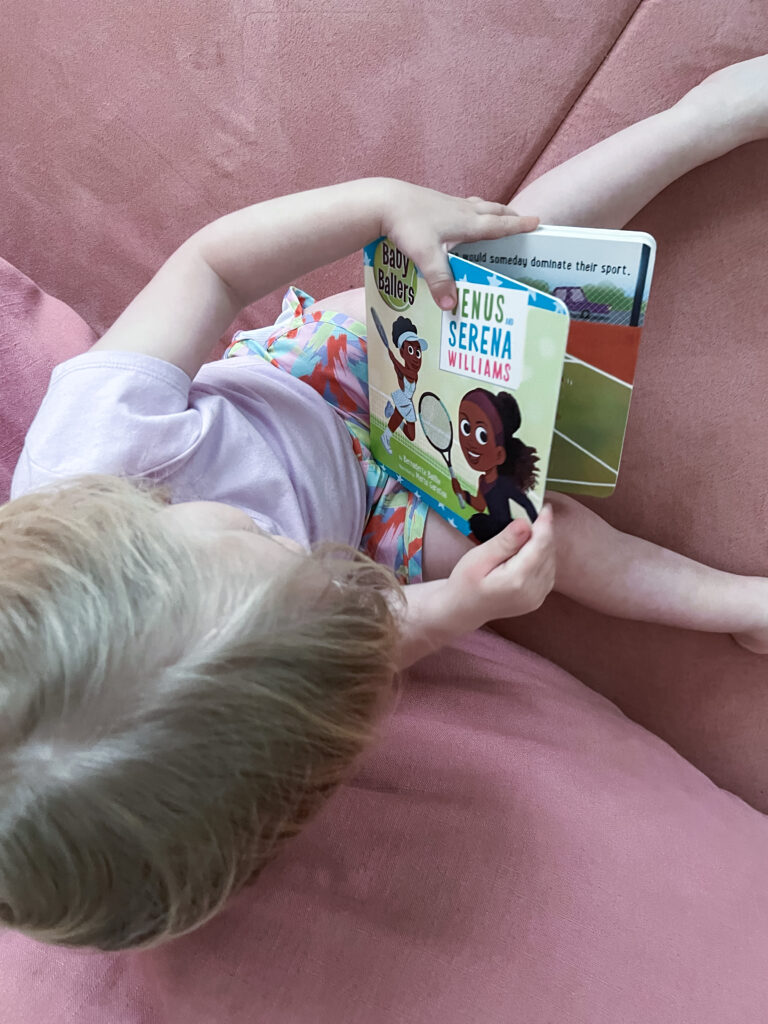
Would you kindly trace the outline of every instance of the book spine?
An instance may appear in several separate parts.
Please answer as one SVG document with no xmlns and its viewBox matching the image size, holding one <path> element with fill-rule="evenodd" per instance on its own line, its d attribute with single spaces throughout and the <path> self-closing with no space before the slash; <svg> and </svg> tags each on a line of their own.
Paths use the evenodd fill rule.
<svg viewBox="0 0 768 1024">
<path fill-rule="evenodd" d="M 642 304 L 650 258 L 650 246 L 643 244 L 641 250 L 636 288 L 630 318 L 630 326 L 640 326 L 642 314 Z"/>
</svg>

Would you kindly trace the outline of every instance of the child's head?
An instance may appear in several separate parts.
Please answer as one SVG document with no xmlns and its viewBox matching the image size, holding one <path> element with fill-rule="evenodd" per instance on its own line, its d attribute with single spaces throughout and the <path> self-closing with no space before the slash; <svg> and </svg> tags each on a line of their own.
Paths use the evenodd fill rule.
<svg viewBox="0 0 768 1024">
<path fill-rule="evenodd" d="M 117 478 L 94 477 L 63 488 L 24 496 L 0 508 L 0 921 L 45 941 L 120 950 L 185 932 L 207 918 L 273 855 L 280 841 L 296 832 L 340 780 L 370 737 L 392 694 L 395 583 L 387 571 L 344 550 L 297 554 L 237 528 L 237 512 L 208 528 L 203 510 L 189 512 Z"/>
<path fill-rule="evenodd" d="M 537 477 L 536 464 L 539 460 L 535 449 L 527 445 L 515 435 L 521 426 L 521 415 L 518 403 L 512 394 L 503 391 L 495 394 L 482 388 L 476 388 L 465 394 L 461 401 L 459 409 L 459 439 L 463 454 L 469 465 L 479 472 L 487 472 L 497 467 L 500 474 L 510 477 L 521 490 L 526 491 L 535 486 Z"/>
</svg>

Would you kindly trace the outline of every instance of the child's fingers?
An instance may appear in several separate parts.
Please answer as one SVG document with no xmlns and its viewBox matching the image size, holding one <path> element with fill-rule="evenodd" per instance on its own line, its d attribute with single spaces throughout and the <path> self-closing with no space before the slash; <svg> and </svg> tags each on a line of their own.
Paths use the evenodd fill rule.
<svg viewBox="0 0 768 1024">
<path fill-rule="evenodd" d="M 479 545 L 464 556 L 462 560 L 467 568 L 480 577 L 484 577 L 516 555 L 528 543 L 532 533 L 530 525 L 524 520 L 515 520 L 504 528 L 499 534 Z"/>
<path fill-rule="evenodd" d="M 523 218 L 511 206 L 498 202 L 486 200 L 478 196 L 471 196 L 466 200 L 473 204 L 475 212 L 479 214 L 488 214 L 517 217 L 521 220 L 534 220 L 538 222 L 539 218 L 531 216 Z"/>
<path fill-rule="evenodd" d="M 414 253 L 413 258 L 422 274 L 437 305 L 444 310 L 452 309 L 456 304 L 457 300 L 454 275 L 451 270 L 446 252 L 439 246 L 435 245 L 419 257 Z"/>
<path fill-rule="evenodd" d="M 526 572 L 530 570 L 537 564 L 548 558 L 552 552 L 554 545 L 553 515 L 551 506 L 545 505 L 532 527 L 529 527 L 530 533 L 530 538 L 515 563 L 517 571 Z"/>
<path fill-rule="evenodd" d="M 549 543 L 553 538 L 554 534 L 553 522 L 554 518 L 552 506 L 549 504 L 544 504 L 532 528 L 533 533 L 535 538 L 541 538 Z"/>
<path fill-rule="evenodd" d="M 511 213 L 510 209 L 503 204 L 493 201 L 489 201 L 477 196 L 472 196 L 467 199 L 473 205 L 475 213 L 482 214 L 488 214 L 503 215 Z"/>
<path fill-rule="evenodd" d="M 411 223 L 408 237 L 414 244 L 408 245 L 405 238 L 397 240 L 401 248 L 412 258 L 419 269 L 437 305 L 444 310 L 454 309 L 457 299 L 455 280 L 450 266 L 446 249 L 457 243 L 491 239 L 533 230 L 538 226 L 538 218 L 530 216 L 520 217 L 503 204 L 484 200 L 474 196 L 467 200 L 458 200 L 440 196 L 440 206 L 429 207 L 422 219 L 423 223 Z M 430 224 L 428 214 L 434 218 L 433 223 L 437 230 L 422 230 Z M 454 206 L 446 205 L 446 200 Z"/>
<path fill-rule="evenodd" d="M 473 225 L 473 236 L 465 240 L 470 241 L 497 238 L 515 234 L 533 231 L 539 225 L 539 218 L 531 216 L 518 216 L 499 204 L 487 204 L 500 206 L 498 212 L 484 211 L 480 212 Z"/>
<path fill-rule="evenodd" d="M 530 542 L 535 550 L 539 550 L 552 544 L 554 538 L 553 521 L 553 513 L 550 505 L 544 505 L 531 529 L 532 536 Z"/>
</svg>

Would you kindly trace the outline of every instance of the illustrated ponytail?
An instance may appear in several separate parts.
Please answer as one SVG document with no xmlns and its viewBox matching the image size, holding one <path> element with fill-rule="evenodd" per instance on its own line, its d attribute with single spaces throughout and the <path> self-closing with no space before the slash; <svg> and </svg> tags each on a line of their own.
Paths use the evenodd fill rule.
<svg viewBox="0 0 768 1024">
<path fill-rule="evenodd" d="M 505 446 L 508 457 L 498 470 L 500 474 L 511 477 L 516 485 L 523 491 L 527 491 L 536 486 L 538 474 L 536 465 L 539 460 L 536 449 L 525 444 L 517 437 L 506 440 Z"/>
<path fill-rule="evenodd" d="M 520 439 L 514 436 L 522 423 L 520 410 L 516 399 L 508 392 L 500 392 L 495 396 L 491 396 L 500 417 L 503 429 L 503 442 L 507 456 L 506 460 L 499 468 L 499 473 L 511 478 L 522 491 L 528 491 L 537 485 L 537 465 L 539 458 L 535 448 L 527 445 Z"/>
</svg>

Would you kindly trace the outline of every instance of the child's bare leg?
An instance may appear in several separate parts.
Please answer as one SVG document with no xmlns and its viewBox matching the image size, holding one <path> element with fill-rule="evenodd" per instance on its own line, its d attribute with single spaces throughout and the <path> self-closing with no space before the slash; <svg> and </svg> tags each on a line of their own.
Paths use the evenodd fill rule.
<svg viewBox="0 0 768 1024">
<path fill-rule="evenodd" d="M 686 629 L 733 634 L 738 643 L 760 653 L 768 653 L 768 578 L 738 576 L 708 567 L 642 539 L 618 531 L 581 504 L 566 495 L 548 492 L 546 496 L 554 511 L 556 554 L 556 591 L 604 614 Z M 473 543 L 430 510 L 424 540 L 423 569 L 425 579 L 444 578 Z"/>
<path fill-rule="evenodd" d="M 669 109 L 640 122 L 599 143 L 538 178 L 516 195 L 509 205 L 518 213 L 538 215 L 543 223 L 614 228 L 620 228 L 666 186 L 689 171 L 745 143 L 768 136 L 768 55 L 730 66 L 711 75 Z"/>
<path fill-rule="evenodd" d="M 549 492 L 547 498 L 554 508 L 556 529 L 556 590 L 586 606 L 605 614 L 686 629 L 733 634 L 738 643 L 760 653 L 768 653 L 768 578 L 736 575 L 709 567 L 640 538 L 626 534 L 610 526 L 596 514 L 568 496 Z"/>
</svg>

